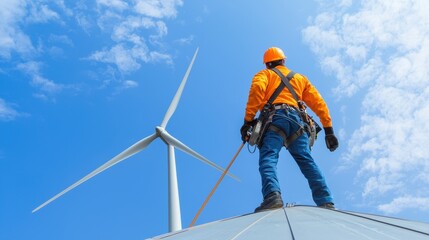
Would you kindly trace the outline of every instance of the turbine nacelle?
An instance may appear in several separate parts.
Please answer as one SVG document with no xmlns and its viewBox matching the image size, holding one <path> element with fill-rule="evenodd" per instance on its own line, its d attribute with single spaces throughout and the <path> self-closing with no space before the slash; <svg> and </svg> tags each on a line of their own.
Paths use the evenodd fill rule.
<svg viewBox="0 0 429 240">
<path fill-rule="evenodd" d="M 167 132 L 164 127 L 158 126 L 155 129 L 156 135 L 162 139 L 166 144 L 170 144 L 166 141 L 165 137 L 166 139 L 165 135 L 166 135 L 165 133 Z"/>
</svg>

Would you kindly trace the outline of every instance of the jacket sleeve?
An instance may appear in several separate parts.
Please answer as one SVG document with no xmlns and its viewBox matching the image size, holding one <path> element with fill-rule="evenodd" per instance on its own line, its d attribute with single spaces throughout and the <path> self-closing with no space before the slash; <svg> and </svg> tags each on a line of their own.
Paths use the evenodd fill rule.
<svg viewBox="0 0 429 240">
<path fill-rule="evenodd" d="M 305 76 L 301 75 L 304 79 L 305 83 L 305 87 L 303 92 L 302 99 L 307 105 L 319 118 L 324 128 L 325 127 L 332 127 L 332 122 L 328 107 L 326 103 L 319 92 L 318 91 L 310 82 Z"/>
<path fill-rule="evenodd" d="M 266 74 L 264 71 L 260 71 L 253 77 L 251 87 L 250 87 L 248 99 L 246 107 L 245 116 L 245 121 L 252 121 L 255 117 L 255 116 L 259 109 L 261 109 L 264 104 L 263 100 L 265 96 L 265 92 L 267 88 L 268 83 L 268 79 Z"/>
</svg>

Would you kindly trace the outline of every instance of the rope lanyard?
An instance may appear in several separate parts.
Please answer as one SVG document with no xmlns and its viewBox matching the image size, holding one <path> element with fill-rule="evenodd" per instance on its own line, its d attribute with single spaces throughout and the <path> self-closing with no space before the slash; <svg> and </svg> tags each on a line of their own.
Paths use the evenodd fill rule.
<svg viewBox="0 0 429 240">
<path fill-rule="evenodd" d="M 198 211 L 191 223 L 189 227 L 192 227 L 195 223 L 202 211 L 205 207 L 209 200 L 216 190 L 218 186 L 221 182 L 237 157 L 238 155 L 241 151 L 245 143 L 243 142 L 240 146 L 238 150 L 221 176 L 217 182 L 214 187 L 211 191 Z"/>
</svg>

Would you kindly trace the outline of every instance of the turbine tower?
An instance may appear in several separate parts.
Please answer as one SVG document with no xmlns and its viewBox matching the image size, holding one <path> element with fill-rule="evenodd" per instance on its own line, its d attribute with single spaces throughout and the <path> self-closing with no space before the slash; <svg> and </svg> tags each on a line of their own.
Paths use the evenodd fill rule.
<svg viewBox="0 0 429 240">
<path fill-rule="evenodd" d="M 195 53 L 180 85 L 168 109 L 160 126 L 155 127 L 155 133 L 137 142 L 90 173 L 64 190 L 42 204 L 33 210 L 33 213 L 39 210 L 48 204 L 79 185 L 107 169 L 139 152 L 146 148 L 151 142 L 157 138 L 161 138 L 161 140 L 167 144 L 168 150 L 168 179 L 169 211 L 169 232 L 180 230 L 182 230 L 180 205 L 177 178 L 175 155 L 174 148 L 177 148 L 222 172 L 225 170 L 204 157 L 181 142 L 169 134 L 165 129 L 171 117 L 176 109 L 185 85 L 191 69 L 198 52 L 198 47 Z M 233 175 L 227 174 L 232 178 L 239 179 Z"/>
</svg>

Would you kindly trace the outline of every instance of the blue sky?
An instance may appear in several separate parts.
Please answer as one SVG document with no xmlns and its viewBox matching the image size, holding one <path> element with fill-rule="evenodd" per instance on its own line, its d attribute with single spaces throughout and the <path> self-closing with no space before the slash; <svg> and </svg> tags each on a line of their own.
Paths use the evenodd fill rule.
<svg viewBox="0 0 429 240">
<path fill-rule="evenodd" d="M 333 154 L 326 149 L 322 133 L 312 152 L 327 178 L 338 208 L 429 222 L 429 161 L 426 155 L 429 127 L 429 18 L 426 12 L 429 6 L 426 1 L 323 1 L 248 1 L 112 0 L 78 1 L 46 0 L 34 2 L 26 0 L 5 0 L 0 3 L 0 239 L 145 239 L 168 231 L 167 200 L 167 150 L 165 144 L 158 139 L 142 152 L 112 167 L 32 215 L 33 209 L 78 180 L 129 146 L 152 133 L 161 122 L 197 47 L 200 49 L 178 107 L 167 127 L 169 133 L 220 166 L 226 167 L 240 144 L 239 129 L 243 121 L 244 109 L 252 76 L 262 68 L 262 54 L 269 46 L 282 47 L 287 56 L 287 67 L 306 75 L 319 90 L 330 108 L 335 130 L 340 140 L 340 148 Z M 226 177 L 198 220 L 199 224 L 252 212 L 261 200 L 257 153 L 251 154 L 245 147 L 230 170 L 241 178 L 241 183 Z M 177 166 L 183 227 L 187 227 L 221 174 L 182 152 L 176 151 Z M 278 167 L 284 200 L 290 203 L 313 204 L 307 183 L 288 153 L 284 150 Z"/>
</svg>

